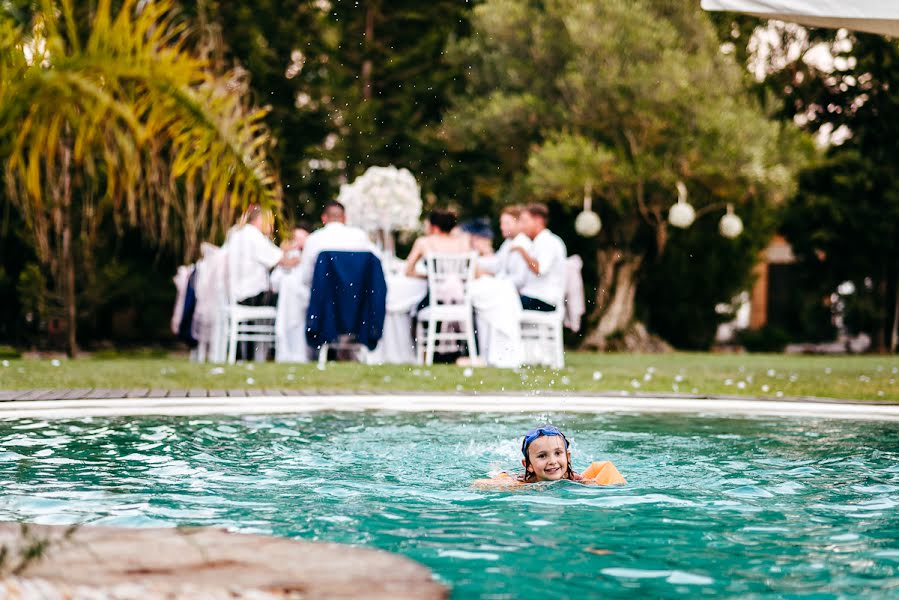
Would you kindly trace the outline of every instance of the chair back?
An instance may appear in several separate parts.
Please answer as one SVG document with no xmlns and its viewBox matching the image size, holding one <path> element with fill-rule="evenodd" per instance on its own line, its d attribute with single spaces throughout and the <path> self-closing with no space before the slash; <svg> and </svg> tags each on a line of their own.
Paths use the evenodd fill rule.
<svg viewBox="0 0 899 600">
<path fill-rule="evenodd" d="M 353 334 L 358 341 L 373 350 L 382 335 L 386 308 L 386 283 L 381 263 L 377 256 L 369 251 L 323 251 L 318 254 L 314 269 L 306 318 L 306 337 L 308 345 L 313 348 L 318 348 L 327 343 L 333 343 L 339 336 Z"/>
<path fill-rule="evenodd" d="M 451 304 L 471 304 L 469 284 L 475 277 L 477 262 L 477 252 L 470 252 L 462 254 L 429 254 L 425 256 L 425 260 L 428 282 L 428 287 L 431 306 Z"/>
</svg>

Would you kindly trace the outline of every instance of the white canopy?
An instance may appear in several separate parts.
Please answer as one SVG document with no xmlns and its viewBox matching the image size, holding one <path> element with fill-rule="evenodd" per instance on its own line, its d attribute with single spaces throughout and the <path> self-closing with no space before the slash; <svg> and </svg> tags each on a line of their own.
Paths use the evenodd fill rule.
<svg viewBox="0 0 899 600">
<path fill-rule="evenodd" d="M 809 26 L 833 28 L 844 28 L 860 31 L 899 37 L 899 0 L 701 0 L 702 9 L 713 11 L 731 11 L 755 15 L 760 17 L 794 22 Z"/>
</svg>

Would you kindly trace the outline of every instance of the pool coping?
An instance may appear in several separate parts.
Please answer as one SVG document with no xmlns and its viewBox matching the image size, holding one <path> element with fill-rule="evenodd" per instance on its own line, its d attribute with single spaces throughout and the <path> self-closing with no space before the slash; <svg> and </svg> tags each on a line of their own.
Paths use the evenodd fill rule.
<svg viewBox="0 0 899 600">
<path fill-rule="evenodd" d="M 367 394 L 310 394 L 266 393 L 260 390 L 260 394 L 251 396 L 194 396 L 187 394 L 163 397 L 109 397 L 58 399 L 19 399 L 0 402 L 0 419 L 35 418 L 49 419 L 121 416 L 182 416 L 373 411 L 400 412 L 430 412 L 499 413 L 522 412 L 629 413 L 680 413 L 729 416 L 798 416 L 846 419 L 899 421 L 899 405 L 862 402 L 844 402 L 828 399 L 765 399 L 692 397 L 632 396 L 598 394 L 552 395 L 397 393 Z"/>
</svg>

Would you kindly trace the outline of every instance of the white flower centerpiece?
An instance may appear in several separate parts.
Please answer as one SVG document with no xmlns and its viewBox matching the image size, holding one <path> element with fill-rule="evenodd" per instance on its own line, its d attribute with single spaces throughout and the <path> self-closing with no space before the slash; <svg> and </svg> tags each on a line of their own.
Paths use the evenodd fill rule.
<svg viewBox="0 0 899 600">
<path fill-rule="evenodd" d="M 393 256 L 394 250 L 393 232 L 404 230 L 414 230 L 419 228 L 422 209 L 422 202 L 420 189 L 412 173 L 405 168 L 399 169 L 391 165 L 386 167 L 372 166 L 351 184 L 345 184 L 341 186 L 338 199 L 346 208 L 347 223 L 361 228 L 375 237 L 385 253 Z"/>
</svg>

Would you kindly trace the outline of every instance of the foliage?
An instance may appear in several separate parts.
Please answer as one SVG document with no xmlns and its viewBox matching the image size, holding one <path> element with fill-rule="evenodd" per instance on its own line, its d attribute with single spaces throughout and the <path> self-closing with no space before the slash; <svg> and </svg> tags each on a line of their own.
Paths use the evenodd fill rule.
<svg viewBox="0 0 899 600">
<path fill-rule="evenodd" d="M 687 230 L 673 230 L 666 252 L 646 266 L 644 277 L 637 298 L 643 318 L 649 327 L 677 348 L 696 350 L 706 350 L 713 344 L 718 325 L 732 319 L 734 315 L 717 313 L 717 304 L 727 304 L 742 291 L 752 287 L 751 271 L 757 260 L 758 251 L 770 238 L 775 223 L 772 212 L 763 199 L 757 198 L 745 203 L 741 212 L 746 228 L 744 234 L 732 241 L 719 236 L 717 219 L 701 219 Z"/>
<path fill-rule="evenodd" d="M 209 25 L 220 27 L 228 48 L 227 57 L 237 60 L 254 74 L 250 85 L 256 98 L 272 106 L 267 121 L 278 141 L 273 153 L 285 180 L 285 207 L 290 218 L 314 215 L 324 202 L 336 196 L 339 183 L 352 180 L 372 165 L 406 167 L 422 179 L 423 188 L 446 198 L 467 199 L 466 179 L 457 174 L 471 167 L 453 158 L 435 133 L 451 91 L 458 87 L 463 69 L 447 64 L 443 55 L 448 40 L 466 31 L 469 5 L 454 0 L 418 1 L 410 0 L 316 1 L 306 0 L 220 1 L 202 2 Z"/>
<path fill-rule="evenodd" d="M 65 308 L 71 353 L 76 351 L 75 333 L 77 284 L 75 272 L 89 273 L 94 266 L 93 254 L 104 218 L 109 214 L 120 231 L 123 221 L 141 229 L 150 240 L 183 245 L 188 257 L 196 252 L 200 240 L 217 225 L 230 224 L 241 207 L 254 201 L 270 206 L 278 205 L 281 189 L 267 158 L 268 135 L 262 122 L 266 111 L 249 107 L 244 100 L 246 73 L 234 70 L 220 74 L 212 69 L 205 50 L 191 48 L 188 24 L 179 18 L 171 0 L 143 3 L 127 0 L 114 12 L 110 0 L 98 0 L 92 11 L 76 10 L 71 0 L 43 0 L 26 26 L 17 23 L 12 10 L 0 12 L 0 155 L 5 161 L 8 196 L 22 213 L 45 277 L 57 291 L 50 297 Z"/>
<path fill-rule="evenodd" d="M 737 342 L 747 349 L 747 351 L 756 353 L 773 352 L 782 352 L 791 339 L 790 333 L 782 329 L 770 325 L 766 325 L 761 328 L 756 330 L 748 329 L 738 332 L 737 337 Z"/>
<path fill-rule="evenodd" d="M 723 208 L 724 203 L 776 202 L 790 194 L 795 169 L 809 149 L 794 128 L 769 120 L 744 91 L 744 77 L 733 58 L 722 54 L 713 28 L 696 5 L 671 0 L 579 2 L 562 0 L 534 3 L 493 0 L 474 8 L 474 35 L 456 45 L 455 56 L 471 67 L 467 93 L 445 119 L 448 139 L 464 148 L 482 147 L 493 153 L 503 168 L 493 177 L 498 196 L 552 199 L 578 206 L 586 192 L 596 194 L 604 227 L 599 237 L 600 269 L 610 272 L 626 265 L 633 271 L 647 268 L 645 258 L 664 254 L 668 241 L 667 210 L 673 201 L 676 181 L 685 182 L 699 211 Z M 627 325 L 633 292 L 618 294 L 615 288 L 636 284 L 611 275 L 597 290 L 595 318 L 605 336 Z M 614 307 L 623 318 L 602 326 Z M 729 297 L 707 297 L 709 308 Z M 743 252 L 755 253 L 758 245 L 746 245 Z M 735 273 L 744 284 L 747 272 Z M 707 277 L 697 266 L 695 277 Z"/>
<path fill-rule="evenodd" d="M 828 151 L 824 157 L 805 171 L 799 181 L 799 192 L 786 209 L 783 228 L 795 250 L 801 275 L 796 295 L 801 297 L 798 335 L 814 339 L 829 331 L 830 299 L 837 285 L 846 280 L 854 282 L 857 293 L 846 298 L 848 329 L 872 331 L 877 349 L 885 350 L 899 283 L 899 267 L 889 258 L 896 255 L 899 192 L 894 181 L 899 159 L 899 42 L 884 37 L 837 30 L 815 29 L 718 13 L 715 17 L 722 39 L 757 75 L 756 92 L 780 118 L 797 123 L 817 135 Z"/>
<path fill-rule="evenodd" d="M 864 150 L 843 147 L 832 150 L 830 159 L 803 173 L 800 182 L 800 191 L 787 208 L 783 228 L 792 244 L 801 268 L 807 275 L 803 280 L 805 293 L 822 302 L 844 281 L 853 281 L 856 292 L 845 299 L 848 305 L 847 326 L 851 332 L 866 331 L 875 333 L 875 342 L 883 349 L 887 341 L 887 332 L 891 326 L 897 271 L 895 257 L 899 255 L 899 191 L 889 162 L 874 161 L 860 153 Z"/>
<path fill-rule="evenodd" d="M 19 538 L 10 546 L 4 545 L 0 546 L 0 579 L 10 575 L 15 576 L 21 575 L 31 566 L 41 561 L 48 553 L 52 547 L 69 541 L 81 525 L 75 524 L 68 527 L 56 538 L 47 537 L 33 532 L 31 526 L 23 521 L 20 525 Z"/>
</svg>

